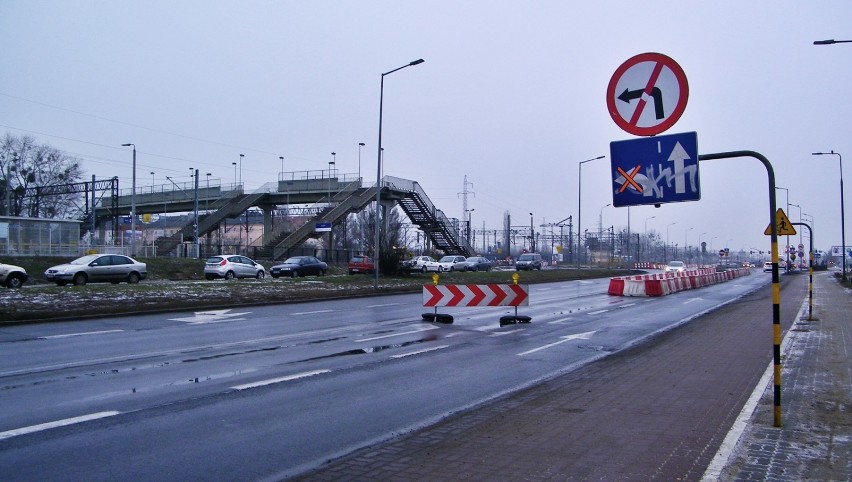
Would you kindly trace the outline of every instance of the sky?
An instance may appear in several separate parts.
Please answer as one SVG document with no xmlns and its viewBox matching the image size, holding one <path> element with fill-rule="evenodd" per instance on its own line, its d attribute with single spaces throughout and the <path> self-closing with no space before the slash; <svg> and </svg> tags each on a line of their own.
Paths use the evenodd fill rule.
<svg viewBox="0 0 852 482">
<path fill-rule="evenodd" d="M 841 244 L 839 156 L 812 156 L 813 152 L 834 150 L 852 161 L 852 93 L 852 43 L 816 46 L 815 39 L 852 40 L 852 4 L 846 0 L 750 2 L 499 1 L 164 1 L 0 0 L 0 133 L 31 136 L 80 159 L 87 179 L 119 176 L 122 189 L 131 186 L 131 151 L 120 144 L 136 144 L 138 185 L 166 184 L 165 176 L 189 183 L 191 167 L 224 183 L 234 182 L 234 163 L 243 154 L 241 177 L 248 192 L 276 179 L 284 171 L 324 170 L 333 159 L 340 174 L 362 175 L 365 184 L 375 184 L 381 74 L 421 58 L 426 62 L 384 76 L 382 143 L 386 175 L 418 181 L 433 203 L 449 217 L 462 219 L 466 175 L 470 215 L 475 229 L 502 229 L 504 212 L 510 212 L 513 226 L 530 226 L 530 212 L 539 233 L 559 229 L 541 226 L 571 217 L 575 228 L 581 203 L 582 230 L 628 225 L 628 208 L 614 208 L 610 142 L 640 138 L 619 128 L 607 110 L 607 86 L 620 65 L 637 54 L 656 52 L 675 59 L 690 86 L 683 115 L 662 135 L 696 132 L 699 154 L 752 150 L 770 159 L 776 177 L 778 206 L 787 209 L 792 222 L 812 218 L 817 250 Z M 763 234 L 770 219 L 768 170 L 752 157 L 699 162 L 701 200 L 630 208 L 631 232 L 655 231 L 674 245 L 708 243 L 708 249 L 770 250 L 770 237 Z M 607 157 L 583 164 L 581 189 L 578 180 L 579 162 L 603 155 Z"/>
</svg>

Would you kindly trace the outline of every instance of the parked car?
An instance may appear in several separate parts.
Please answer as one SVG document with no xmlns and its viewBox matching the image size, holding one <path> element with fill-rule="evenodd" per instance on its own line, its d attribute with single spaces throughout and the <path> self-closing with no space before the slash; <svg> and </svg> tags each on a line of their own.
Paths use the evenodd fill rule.
<svg viewBox="0 0 852 482">
<path fill-rule="evenodd" d="M 92 254 L 75 259 L 68 263 L 51 267 L 45 271 L 44 276 L 47 281 L 54 282 L 59 286 L 63 286 L 69 283 L 76 285 L 84 285 L 89 282 L 109 282 L 113 283 L 126 282 L 130 284 L 135 284 L 147 277 L 147 265 L 125 255 L 107 254 Z"/>
<path fill-rule="evenodd" d="M 665 273 L 674 272 L 678 273 L 685 271 L 686 267 L 683 261 L 670 261 L 664 268 Z"/>
<path fill-rule="evenodd" d="M 25 269 L 19 266 L 1 263 L 0 264 L 0 285 L 6 286 L 8 288 L 19 288 L 27 281 L 29 277 Z"/>
<path fill-rule="evenodd" d="M 402 266 L 403 271 L 408 272 L 417 272 L 440 271 L 440 265 L 430 256 L 417 256 L 409 260 L 403 261 Z"/>
<path fill-rule="evenodd" d="M 322 276 L 326 273 L 329 265 L 313 256 L 296 256 L 289 258 L 282 263 L 274 266 L 270 270 L 273 278 L 277 278 L 283 276 L 288 276 L 294 278 L 301 276 L 313 275 Z"/>
<path fill-rule="evenodd" d="M 375 272 L 375 263 L 370 257 L 364 256 L 353 256 L 348 263 L 348 271 L 350 275 L 359 273 L 368 274 Z"/>
<path fill-rule="evenodd" d="M 525 253 L 520 255 L 517 259 L 515 263 L 515 267 L 516 271 L 526 270 L 530 270 L 530 271 L 535 269 L 540 270 L 542 269 L 542 259 L 540 253 Z"/>
<path fill-rule="evenodd" d="M 450 255 L 442 257 L 438 262 L 439 266 L 438 271 L 446 272 L 447 271 L 464 271 L 466 267 L 465 263 L 466 259 L 464 256 L 458 255 Z"/>
<path fill-rule="evenodd" d="M 492 267 L 492 262 L 488 259 L 484 257 L 478 256 L 467 257 L 465 263 L 465 271 L 490 271 Z"/>
<path fill-rule="evenodd" d="M 222 278 L 229 280 L 236 278 L 252 278 L 261 279 L 265 277 L 266 271 L 263 266 L 248 257 L 237 255 L 220 255 L 208 258 L 205 263 L 204 270 L 204 275 L 207 280 L 212 280 L 218 278 Z"/>
<path fill-rule="evenodd" d="M 765 261 L 763 264 L 763 272 L 771 272 L 772 270 L 772 262 L 770 261 Z"/>
</svg>

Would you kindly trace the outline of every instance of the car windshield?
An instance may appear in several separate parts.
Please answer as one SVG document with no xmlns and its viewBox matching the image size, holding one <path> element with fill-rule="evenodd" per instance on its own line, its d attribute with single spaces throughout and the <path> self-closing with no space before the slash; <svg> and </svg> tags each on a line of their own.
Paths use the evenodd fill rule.
<svg viewBox="0 0 852 482">
<path fill-rule="evenodd" d="M 211 264 L 217 264 L 223 261 L 223 258 L 218 256 L 216 256 L 207 259 L 206 263 Z"/>
<path fill-rule="evenodd" d="M 357 257 L 353 257 L 351 261 L 354 263 L 359 263 L 364 262 L 366 261 L 364 257 L 359 257 L 355 256 Z"/>
<path fill-rule="evenodd" d="M 524 254 L 519 257 L 519 260 L 524 261 L 530 261 L 535 259 L 534 255 L 530 254 Z"/>
<path fill-rule="evenodd" d="M 298 257 L 292 257 L 287 259 L 286 259 L 283 264 L 298 264 L 300 263 L 302 258 Z"/>
<path fill-rule="evenodd" d="M 451 256 L 445 256 L 440 259 L 439 262 L 453 262 L 455 261 L 455 257 Z"/>
<path fill-rule="evenodd" d="M 101 255 L 87 255 L 74 260 L 69 263 L 69 264 L 78 265 L 84 265 L 88 264 L 99 257 Z"/>
<path fill-rule="evenodd" d="M 670 268 L 671 267 L 683 267 L 684 265 L 685 264 L 681 261 L 673 261 L 669 263 Z"/>
</svg>

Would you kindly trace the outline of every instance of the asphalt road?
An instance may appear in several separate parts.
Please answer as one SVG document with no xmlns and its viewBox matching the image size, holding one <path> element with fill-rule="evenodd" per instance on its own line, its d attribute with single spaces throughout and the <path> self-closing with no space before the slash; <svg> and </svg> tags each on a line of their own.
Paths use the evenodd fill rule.
<svg viewBox="0 0 852 482">
<path fill-rule="evenodd" d="M 16 480 L 237 480 L 278 479 L 312 468 L 323 461 L 431 423 L 447 415 L 566 372 L 665 331 L 770 282 L 769 276 L 754 270 L 752 275 L 717 285 L 660 298 L 617 298 L 606 295 L 607 280 L 585 280 L 530 286 L 530 306 L 519 308 L 519 314 L 532 316 L 532 323 L 499 327 L 499 316 L 515 312 L 506 308 L 440 309 L 455 316 L 452 326 L 423 322 L 419 315 L 425 311 L 419 294 L 196 312 L 183 312 L 7 327 L 0 330 L 0 402 L 0 466 Z"/>
</svg>

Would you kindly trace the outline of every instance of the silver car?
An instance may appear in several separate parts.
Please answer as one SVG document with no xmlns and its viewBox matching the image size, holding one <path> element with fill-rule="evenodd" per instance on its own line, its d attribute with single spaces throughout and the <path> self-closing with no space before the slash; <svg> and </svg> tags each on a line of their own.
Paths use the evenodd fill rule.
<svg viewBox="0 0 852 482">
<path fill-rule="evenodd" d="M 76 285 L 84 285 L 89 282 L 108 282 L 115 283 L 126 282 L 130 284 L 135 284 L 147 277 L 147 265 L 125 255 L 107 254 L 93 254 L 78 258 L 68 263 L 52 267 L 45 271 L 44 276 L 47 281 L 54 282 L 59 286 L 63 286 L 69 283 Z"/>
<path fill-rule="evenodd" d="M 264 267 L 251 259 L 244 256 L 236 255 L 221 255 L 208 258 L 205 263 L 204 270 L 204 275 L 207 280 L 212 280 L 218 278 L 223 278 L 228 280 L 236 278 L 251 278 L 262 279 L 266 276 L 266 271 Z"/>
<path fill-rule="evenodd" d="M 0 285 L 6 286 L 8 288 L 20 288 L 28 279 L 28 275 L 25 269 L 19 266 L 0 263 Z"/>
</svg>

